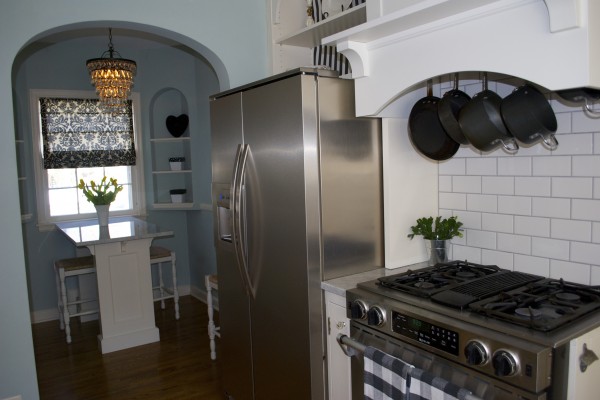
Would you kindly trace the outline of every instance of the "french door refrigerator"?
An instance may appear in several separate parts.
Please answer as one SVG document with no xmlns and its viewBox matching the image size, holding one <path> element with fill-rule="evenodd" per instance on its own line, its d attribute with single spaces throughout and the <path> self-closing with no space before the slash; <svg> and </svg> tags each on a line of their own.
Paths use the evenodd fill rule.
<svg viewBox="0 0 600 400">
<path fill-rule="evenodd" d="M 354 118 L 354 82 L 338 78 L 335 72 L 311 68 L 302 68 L 211 96 L 212 163 L 214 228 L 219 286 L 220 361 L 225 397 L 229 399 L 324 399 L 326 390 L 324 302 L 321 281 L 383 266 L 382 168 L 381 157 L 381 121 L 374 118 Z"/>
</svg>

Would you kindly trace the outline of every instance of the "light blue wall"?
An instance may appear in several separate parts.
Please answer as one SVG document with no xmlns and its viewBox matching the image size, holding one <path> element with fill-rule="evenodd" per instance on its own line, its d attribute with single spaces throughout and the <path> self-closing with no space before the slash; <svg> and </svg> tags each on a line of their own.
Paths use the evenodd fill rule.
<svg viewBox="0 0 600 400">
<path fill-rule="evenodd" d="M 0 326 L 0 399 L 21 394 L 25 400 L 39 399 L 38 393 L 29 314 L 24 245 L 20 215 L 17 163 L 15 149 L 15 124 L 26 116 L 13 114 L 13 105 L 8 96 L 13 90 L 12 74 L 13 62 L 22 48 L 49 33 L 85 27 L 120 27 L 150 32 L 173 39 L 202 54 L 214 68 L 221 90 L 268 76 L 266 0 L 197 1 L 181 0 L 105 0 L 101 2 L 82 2 L 78 0 L 18 1 L 0 0 L 0 47 L 3 55 L 0 59 L 0 93 L 4 93 L 4 100 L 0 100 L 0 168 L 3 185 L 3 206 L 0 212 L 0 223 L 5 233 L 0 244 L 2 275 L 0 282 L 0 318 L 3 322 Z M 44 247 L 64 247 L 59 239 L 48 237 L 27 245 L 39 251 Z"/>
</svg>

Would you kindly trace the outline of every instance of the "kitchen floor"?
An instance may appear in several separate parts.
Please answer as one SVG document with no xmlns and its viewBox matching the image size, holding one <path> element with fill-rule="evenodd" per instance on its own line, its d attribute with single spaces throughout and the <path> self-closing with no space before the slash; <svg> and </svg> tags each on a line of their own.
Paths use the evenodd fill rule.
<svg viewBox="0 0 600 400">
<path fill-rule="evenodd" d="M 159 342 L 102 355 L 99 350 L 96 335 L 100 332 L 97 320 L 81 324 L 76 317 L 71 324 L 73 342 L 68 346 L 57 320 L 33 325 L 32 330 L 40 396 L 41 400 L 87 400 L 100 399 L 104 400 L 159 399 L 222 399 L 220 375 L 218 360 L 211 361 L 207 330 L 208 318 L 205 304 L 190 296 L 182 296 L 180 300 L 180 319 L 175 321 L 172 302 L 167 302 L 165 311 L 160 309 L 159 303 L 155 303 L 156 324 L 160 331 L 161 338 Z M 219 353 L 219 344 L 217 338 L 217 358 Z"/>
</svg>

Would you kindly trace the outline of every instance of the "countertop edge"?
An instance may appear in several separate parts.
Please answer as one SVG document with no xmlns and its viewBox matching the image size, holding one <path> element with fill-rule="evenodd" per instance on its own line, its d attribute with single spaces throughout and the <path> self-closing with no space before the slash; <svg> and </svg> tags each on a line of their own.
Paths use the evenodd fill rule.
<svg viewBox="0 0 600 400">
<path fill-rule="evenodd" d="M 328 280 L 321 282 L 321 289 L 325 291 L 345 298 L 347 290 L 355 288 L 358 283 L 364 282 L 376 279 L 383 276 L 393 275 L 405 272 L 410 269 L 420 269 L 428 266 L 427 262 L 422 262 L 392 269 L 384 268 L 380 268 L 364 272 Z"/>
</svg>

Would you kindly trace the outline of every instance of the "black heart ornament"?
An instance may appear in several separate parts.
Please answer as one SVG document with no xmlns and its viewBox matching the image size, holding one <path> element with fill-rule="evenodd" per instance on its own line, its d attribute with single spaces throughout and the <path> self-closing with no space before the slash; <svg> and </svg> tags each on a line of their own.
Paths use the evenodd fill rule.
<svg viewBox="0 0 600 400">
<path fill-rule="evenodd" d="M 184 133 L 188 126 L 189 118 L 187 114 L 182 114 L 178 116 L 169 115 L 166 120 L 166 126 L 170 134 L 175 137 L 180 137 Z"/>
</svg>

